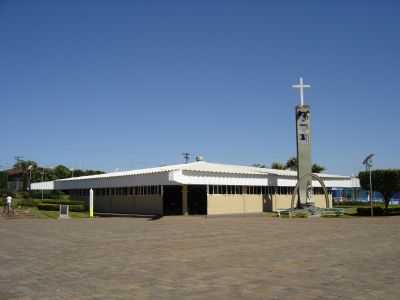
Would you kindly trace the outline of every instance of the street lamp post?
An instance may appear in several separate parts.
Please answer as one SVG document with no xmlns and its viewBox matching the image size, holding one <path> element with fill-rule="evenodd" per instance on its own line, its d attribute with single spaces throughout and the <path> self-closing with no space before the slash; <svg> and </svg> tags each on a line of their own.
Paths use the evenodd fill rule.
<svg viewBox="0 0 400 300">
<path fill-rule="evenodd" d="M 373 215 L 373 197 L 372 180 L 372 170 L 371 172 L 372 166 L 372 159 L 374 155 L 375 154 L 370 154 L 364 159 L 363 164 L 364 164 L 366 168 L 366 172 L 370 171 L 369 172 L 369 179 L 370 185 L 369 183 L 370 189 L 369 193 L 370 197 L 371 215 L 372 217 Z"/>
<path fill-rule="evenodd" d="M 31 191 L 31 187 L 32 173 L 33 165 L 29 165 L 28 167 L 29 173 L 29 177 L 28 188 L 27 188 L 29 192 Z"/>
<path fill-rule="evenodd" d="M 46 168 L 42 167 L 42 184 L 41 197 L 43 202 L 44 198 L 44 194 L 43 183 L 44 185 L 43 181 L 44 182 L 45 169 Z"/>
</svg>

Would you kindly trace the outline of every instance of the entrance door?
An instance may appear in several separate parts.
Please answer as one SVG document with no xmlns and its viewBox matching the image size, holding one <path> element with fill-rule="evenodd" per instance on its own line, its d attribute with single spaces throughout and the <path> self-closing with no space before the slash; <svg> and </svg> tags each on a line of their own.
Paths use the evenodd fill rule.
<svg viewBox="0 0 400 300">
<path fill-rule="evenodd" d="M 188 213 L 192 215 L 206 215 L 207 213 L 207 186 L 203 185 L 192 185 L 188 186 Z"/>
<path fill-rule="evenodd" d="M 182 215 L 182 187 L 180 186 L 163 186 L 163 201 L 164 215 Z"/>
</svg>

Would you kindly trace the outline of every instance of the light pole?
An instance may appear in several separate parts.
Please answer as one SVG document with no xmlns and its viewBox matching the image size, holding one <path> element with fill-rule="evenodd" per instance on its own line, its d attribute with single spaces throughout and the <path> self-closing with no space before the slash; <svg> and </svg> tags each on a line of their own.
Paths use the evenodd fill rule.
<svg viewBox="0 0 400 300">
<path fill-rule="evenodd" d="M 42 168 L 42 184 L 41 197 L 43 202 L 44 198 L 44 192 L 43 188 L 45 172 L 45 168 L 43 166 Z"/>
<path fill-rule="evenodd" d="M 29 175 L 28 190 L 29 192 L 31 191 L 31 187 L 29 186 L 31 186 L 32 174 L 33 165 L 29 165 L 28 167 Z"/>
<path fill-rule="evenodd" d="M 372 159 L 374 155 L 375 154 L 370 154 L 363 160 L 363 164 L 364 164 L 366 168 L 366 172 L 370 171 L 369 172 L 370 192 L 369 191 L 370 198 L 371 212 L 371 216 L 373 216 L 373 197 L 372 180 L 372 170 L 371 172 L 372 166 Z"/>
<path fill-rule="evenodd" d="M 74 168 L 69 169 L 71 170 L 71 177 L 74 177 Z"/>
</svg>

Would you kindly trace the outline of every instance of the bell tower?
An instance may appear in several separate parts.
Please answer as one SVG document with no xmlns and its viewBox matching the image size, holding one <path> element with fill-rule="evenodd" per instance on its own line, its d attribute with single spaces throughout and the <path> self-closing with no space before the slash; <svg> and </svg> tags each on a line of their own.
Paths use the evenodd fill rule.
<svg viewBox="0 0 400 300">
<path fill-rule="evenodd" d="M 297 160 L 297 177 L 299 184 L 299 201 L 298 206 L 311 202 L 312 188 L 312 179 L 310 175 L 312 171 L 311 146 L 312 145 L 311 134 L 311 121 L 310 106 L 304 104 L 304 88 L 309 88 L 312 86 L 303 84 L 303 80 L 301 77 L 298 84 L 291 86 L 300 90 L 300 105 L 297 105 L 295 109 L 296 131 Z"/>
</svg>

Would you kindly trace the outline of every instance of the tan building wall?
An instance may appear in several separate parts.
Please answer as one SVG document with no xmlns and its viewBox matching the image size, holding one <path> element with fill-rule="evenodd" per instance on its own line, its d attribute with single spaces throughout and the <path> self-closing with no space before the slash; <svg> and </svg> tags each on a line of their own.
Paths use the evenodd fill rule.
<svg viewBox="0 0 400 300">
<path fill-rule="evenodd" d="M 286 195 L 274 194 L 276 195 L 272 195 L 272 199 L 269 199 L 272 205 L 272 211 L 275 211 L 281 209 L 287 209 L 291 208 L 291 201 L 292 195 Z M 325 208 L 326 208 L 326 203 L 325 196 L 323 195 L 313 195 L 313 203 L 314 201 L 316 207 Z M 331 208 L 332 206 L 332 195 L 328 195 L 329 199 L 329 204 Z"/>
<path fill-rule="evenodd" d="M 291 208 L 291 199 L 292 195 L 286 195 L 274 194 L 276 195 L 272 195 L 272 210 L 275 211 L 281 209 L 286 209 Z"/>
<path fill-rule="evenodd" d="M 314 202 L 316 207 L 325 208 L 326 208 L 326 200 L 324 195 L 313 195 L 313 202 Z M 332 195 L 330 194 L 328 195 L 329 201 L 329 207 L 332 207 Z"/>
<path fill-rule="evenodd" d="M 263 212 L 263 195 L 236 194 L 208 194 L 207 201 L 207 215 L 226 214 L 251 213 L 258 213 Z"/>
<path fill-rule="evenodd" d="M 287 209 L 291 207 L 291 195 L 285 195 L 277 194 L 271 195 L 249 194 L 207 194 L 207 215 L 230 214 L 259 213 L 269 211 L 275 211 L 279 209 Z M 94 195 L 94 208 L 95 212 L 102 212 L 148 214 L 163 214 L 163 200 L 161 195 L 140 195 L 118 196 L 102 196 Z M 313 195 L 313 201 L 317 207 L 326 208 L 326 203 L 324 195 Z M 88 196 L 71 195 L 71 198 L 88 202 Z M 329 195 L 330 207 L 332 207 L 332 195 Z"/>
</svg>

